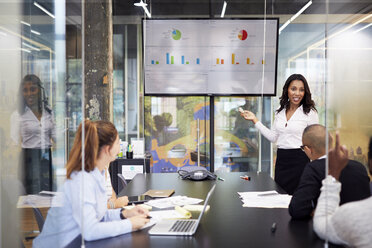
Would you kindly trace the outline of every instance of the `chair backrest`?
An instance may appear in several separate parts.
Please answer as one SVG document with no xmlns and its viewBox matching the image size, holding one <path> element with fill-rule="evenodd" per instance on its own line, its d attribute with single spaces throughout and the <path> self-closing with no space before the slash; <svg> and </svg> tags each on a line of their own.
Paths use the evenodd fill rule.
<svg viewBox="0 0 372 248">
<path fill-rule="evenodd" d="M 39 208 L 33 208 L 34 213 L 39 229 L 39 230 L 41 233 L 43 228 L 44 222 L 44 218 Z"/>
<path fill-rule="evenodd" d="M 119 180 L 118 181 L 118 187 L 119 185 L 118 193 L 126 187 L 127 183 L 124 177 L 121 173 L 118 173 L 117 175 Z"/>
</svg>

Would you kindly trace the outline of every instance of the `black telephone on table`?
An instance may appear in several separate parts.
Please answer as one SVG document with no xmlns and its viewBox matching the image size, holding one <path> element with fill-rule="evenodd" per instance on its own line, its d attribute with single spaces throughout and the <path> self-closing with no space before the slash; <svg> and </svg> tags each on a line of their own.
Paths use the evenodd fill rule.
<svg viewBox="0 0 372 248">
<path fill-rule="evenodd" d="M 215 174 L 207 170 L 207 169 L 203 167 L 193 166 L 184 166 L 183 168 L 178 171 L 178 173 L 181 177 L 183 179 L 187 179 L 197 181 L 206 180 L 211 179 L 209 180 L 214 180 L 218 177 Z"/>
</svg>

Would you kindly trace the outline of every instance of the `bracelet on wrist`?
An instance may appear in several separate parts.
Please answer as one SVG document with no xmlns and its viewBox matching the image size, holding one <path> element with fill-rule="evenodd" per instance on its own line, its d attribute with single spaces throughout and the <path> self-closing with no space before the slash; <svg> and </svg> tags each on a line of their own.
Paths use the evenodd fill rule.
<svg viewBox="0 0 372 248">
<path fill-rule="evenodd" d="M 113 201 L 109 200 L 108 202 L 109 206 L 109 209 L 114 209 L 115 207 L 115 205 Z"/>
</svg>

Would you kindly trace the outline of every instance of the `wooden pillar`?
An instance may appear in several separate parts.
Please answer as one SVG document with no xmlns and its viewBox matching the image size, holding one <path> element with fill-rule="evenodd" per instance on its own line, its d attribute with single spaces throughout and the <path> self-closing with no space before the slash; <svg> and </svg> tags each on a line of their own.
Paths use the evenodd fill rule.
<svg viewBox="0 0 372 248">
<path fill-rule="evenodd" d="M 84 72 L 85 78 L 85 117 L 91 120 L 104 120 L 113 121 L 113 87 L 112 83 L 113 75 L 113 55 L 112 42 L 113 38 L 112 15 L 112 0 L 97 0 L 93 1 L 85 1 L 85 42 L 84 46 L 85 68 Z"/>
</svg>

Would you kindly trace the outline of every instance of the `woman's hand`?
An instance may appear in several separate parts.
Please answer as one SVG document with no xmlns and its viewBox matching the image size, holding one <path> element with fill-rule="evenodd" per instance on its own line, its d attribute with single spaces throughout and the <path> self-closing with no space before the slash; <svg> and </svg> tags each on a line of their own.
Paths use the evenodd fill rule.
<svg viewBox="0 0 372 248">
<path fill-rule="evenodd" d="M 124 197 L 120 197 L 116 199 L 115 200 L 115 208 L 120 208 L 124 206 L 127 206 L 129 201 L 127 196 L 122 196 Z"/>
<path fill-rule="evenodd" d="M 258 121 L 258 120 L 254 113 L 250 112 L 252 111 L 244 110 L 245 111 L 241 112 L 241 115 L 244 119 L 249 120 L 253 122 L 255 125 Z"/>
<path fill-rule="evenodd" d="M 135 206 L 135 207 L 129 210 L 123 210 L 123 212 L 122 212 L 125 218 L 130 218 L 135 216 L 139 216 L 143 215 L 143 216 L 147 217 L 149 212 L 148 210 L 139 206 Z"/>
<path fill-rule="evenodd" d="M 132 230 L 134 231 L 139 229 L 144 226 L 144 225 L 150 221 L 150 219 L 148 219 L 146 215 L 136 215 L 138 216 L 134 216 L 130 218 L 129 219 L 132 225 Z"/>
</svg>

